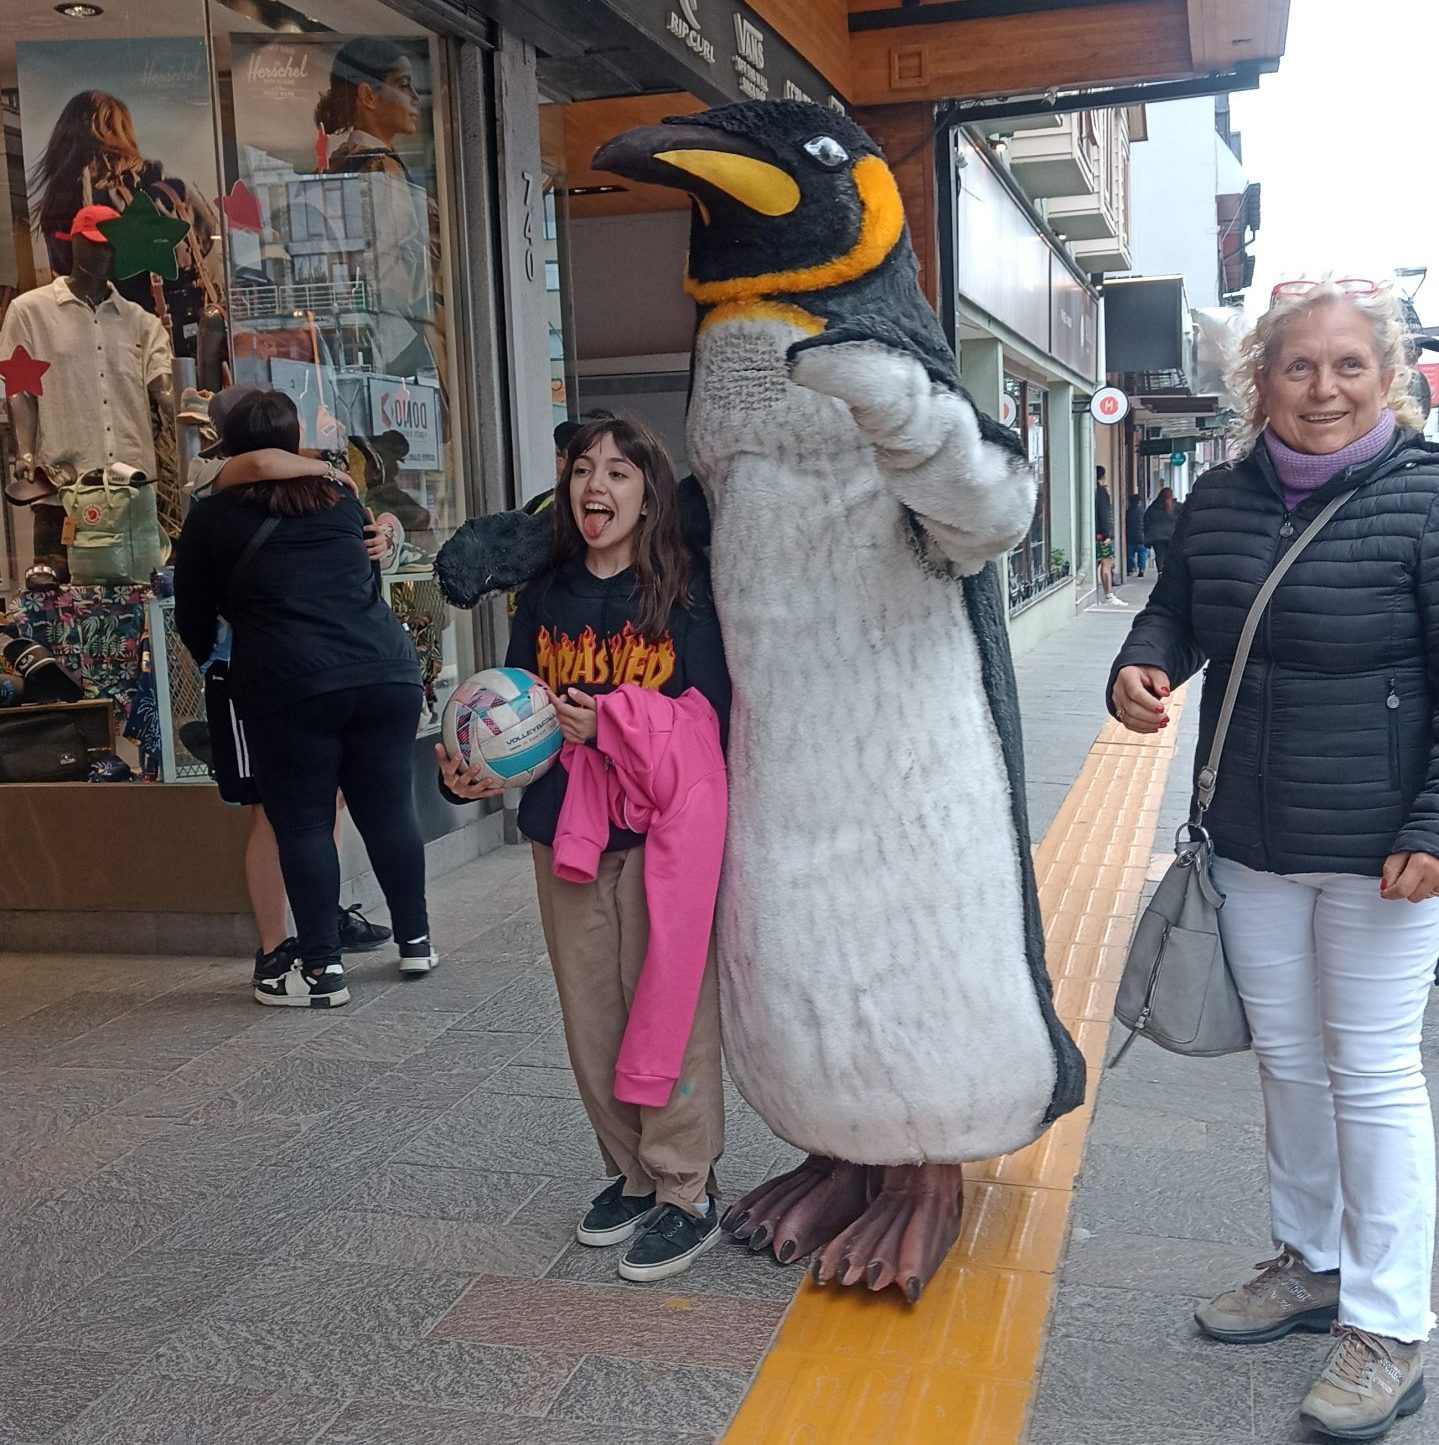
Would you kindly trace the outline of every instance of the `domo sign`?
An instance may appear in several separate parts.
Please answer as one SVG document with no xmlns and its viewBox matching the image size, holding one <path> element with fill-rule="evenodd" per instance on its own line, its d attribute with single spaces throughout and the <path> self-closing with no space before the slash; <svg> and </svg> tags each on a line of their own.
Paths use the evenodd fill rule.
<svg viewBox="0 0 1439 1445">
<path fill-rule="evenodd" d="M 440 409 L 438 388 L 422 382 L 372 378 L 369 383 L 369 393 L 372 435 L 379 435 L 387 431 L 395 431 L 404 436 L 410 446 L 402 465 L 409 470 L 437 470 L 440 466 Z"/>
</svg>

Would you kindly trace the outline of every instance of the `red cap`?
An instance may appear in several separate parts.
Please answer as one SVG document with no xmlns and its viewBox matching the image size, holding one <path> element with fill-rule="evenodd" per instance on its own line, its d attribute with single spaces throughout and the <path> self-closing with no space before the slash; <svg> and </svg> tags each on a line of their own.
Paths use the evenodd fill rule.
<svg viewBox="0 0 1439 1445">
<path fill-rule="evenodd" d="M 82 236 L 96 243 L 107 244 L 107 239 L 98 228 L 100 222 L 119 219 L 120 213 L 108 205 L 92 204 L 81 208 L 75 215 L 69 231 L 56 233 L 56 239 L 63 241 L 71 241 L 77 236 Z"/>
</svg>

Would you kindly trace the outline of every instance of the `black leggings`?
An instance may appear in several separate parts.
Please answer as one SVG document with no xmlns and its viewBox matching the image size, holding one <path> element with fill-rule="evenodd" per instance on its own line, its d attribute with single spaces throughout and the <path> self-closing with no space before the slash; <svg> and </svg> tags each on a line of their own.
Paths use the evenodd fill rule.
<svg viewBox="0 0 1439 1445">
<path fill-rule="evenodd" d="M 300 955 L 307 968 L 319 968 L 341 960 L 337 921 L 341 880 L 339 860 L 333 837 L 337 789 L 342 791 L 388 904 L 397 941 L 427 938 L 424 853 L 412 799 L 412 760 L 421 699 L 420 688 L 398 683 L 347 688 L 309 698 L 281 710 L 244 719 L 252 765 L 265 811 L 277 837 L 282 872 L 296 924 Z"/>
</svg>

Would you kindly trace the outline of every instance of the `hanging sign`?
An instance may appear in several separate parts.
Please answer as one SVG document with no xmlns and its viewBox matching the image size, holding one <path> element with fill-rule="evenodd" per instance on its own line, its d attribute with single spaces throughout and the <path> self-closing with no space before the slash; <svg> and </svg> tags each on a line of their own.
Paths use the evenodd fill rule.
<svg viewBox="0 0 1439 1445">
<path fill-rule="evenodd" d="M 1172 466 L 1177 467 L 1181 467 L 1185 465 L 1187 460 L 1187 455 L 1184 451 L 1176 451 L 1171 452 L 1169 459 Z"/>
<path fill-rule="evenodd" d="M 1000 420 L 1002 425 L 1008 427 L 1015 427 L 1018 415 L 1018 409 L 1014 398 L 1006 393 L 1002 396 L 1000 406 Z"/>
<path fill-rule="evenodd" d="M 1130 409 L 1130 400 L 1123 391 L 1114 387 L 1102 387 L 1094 393 L 1090 403 L 1090 412 L 1094 419 L 1103 424 L 1114 424 L 1124 419 Z"/>
</svg>

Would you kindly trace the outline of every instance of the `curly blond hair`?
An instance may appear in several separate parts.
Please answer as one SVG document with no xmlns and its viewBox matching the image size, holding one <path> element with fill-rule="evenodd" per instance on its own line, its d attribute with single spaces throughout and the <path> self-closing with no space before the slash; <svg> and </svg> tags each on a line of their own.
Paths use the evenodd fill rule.
<svg viewBox="0 0 1439 1445">
<path fill-rule="evenodd" d="M 1246 452 L 1254 445 L 1268 421 L 1260 391 L 1260 380 L 1273 358 L 1289 322 L 1320 307 L 1343 303 L 1353 306 L 1370 323 L 1380 372 L 1392 370 L 1393 375 L 1385 402 L 1400 426 L 1420 430 L 1425 423 L 1418 404 L 1409 393 L 1413 373 L 1405 357 L 1404 335 L 1398 306 L 1391 292 L 1385 288 L 1363 295 L 1349 294 L 1327 276 L 1309 290 L 1297 295 L 1279 297 L 1245 336 L 1227 376 L 1228 384 L 1239 404 L 1231 435 Z"/>
</svg>

